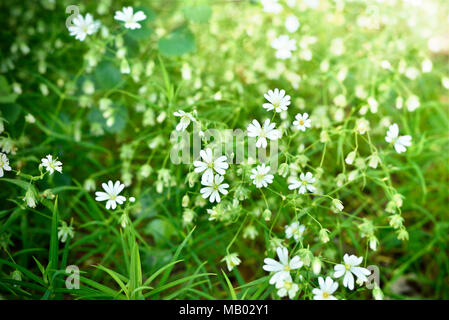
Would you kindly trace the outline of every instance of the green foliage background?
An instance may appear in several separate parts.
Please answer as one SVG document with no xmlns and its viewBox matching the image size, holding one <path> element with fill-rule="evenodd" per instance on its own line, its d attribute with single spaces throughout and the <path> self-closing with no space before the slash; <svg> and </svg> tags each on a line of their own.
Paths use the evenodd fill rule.
<svg viewBox="0 0 449 320">
<path fill-rule="evenodd" d="M 279 15 L 264 13 L 258 1 L 79 1 L 81 15 L 90 12 L 110 31 L 106 37 L 100 31 L 81 42 L 68 35 L 65 9 L 72 1 L 9 1 L 0 5 L 0 19 L 6 26 L 1 32 L 0 116 L 6 130 L 0 135 L 13 146 L 8 158 L 14 170 L 0 179 L 0 295 L 8 299 L 278 299 L 275 288 L 268 284 L 268 274 L 262 269 L 264 257 L 274 257 L 273 244 L 283 242 L 292 252 L 304 253 L 306 248 L 323 262 L 322 275 L 331 275 L 334 263 L 339 263 L 346 252 L 364 257 L 364 264 L 380 267 L 381 288 L 388 299 L 449 299 L 448 130 L 448 90 L 442 86 L 442 77 L 449 77 L 449 48 L 434 52 L 428 50 L 428 37 L 421 35 L 427 29 L 447 36 L 449 7 L 446 1 L 435 1 L 437 16 L 395 0 L 395 5 L 376 5 L 383 19 L 378 29 L 364 29 L 357 24 L 358 17 L 371 12 L 365 1 L 321 1 L 319 10 L 301 6 L 291 10 L 284 3 L 284 12 Z M 296 136 L 287 129 L 280 143 L 280 161 L 313 172 L 325 197 L 297 195 L 288 190 L 286 179 L 277 173 L 270 188 L 258 191 L 249 179 L 251 164 L 232 165 L 226 176 L 231 191 L 218 208 L 224 212 L 222 221 L 208 221 L 207 209 L 213 207 L 199 197 L 200 183 L 191 166 L 171 164 L 169 136 L 179 120 L 171 115 L 178 110 L 197 111 L 199 121 L 207 128 L 244 130 L 252 120 L 271 116 L 262 107 L 265 91 L 276 88 L 284 88 L 293 100 L 285 119 L 276 118 L 279 127 L 294 120 L 295 113 L 308 112 L 316 121 L 308 132 Z M 94 200 L 94 193 L 108 179 L 130 181 L 123 195 L 137 197 L 137 201 L 112 212 Z M 299 46 L 290 60 L 276 60 L 269 41 L 274 35 L 287 34 L 283 22 L 289 11 L 300 19 L 301 28 L 292 36 Z M 372 129 L 364 136 L 353 129 L 366 101 L 355 94 L 358 84 L 379 101 L 379 112 L 366 114 Z M 399 156 L 385 141 L 386 123 L 398 123 L 401 133 L 413 136 L 413 146 Z M 125 4 L 144 11 L 147 17 L 140 30 L 127 30 L 112 17 Z M 378 168 L 348 166 L 343 159 L 355 148 L 363 159 L 378 151 L 381 162 Z M 63 161 L 63 173 L 39 178 L 39 162 L 48 153 Z M 297 219 L 308 228 L 303 241 L 297 245 L 284 239 L 284 226 Z M 419 68 L 424 58 L 433 61 L 433 70 L 412 81 L 398 70 L 401 63 Z M 303 279 L 298 297 L 310 299 L 312 288 L 317 286 L 317 277 L 308 265 L 299 272 Z M 65 288 L 65 266 L 74 264 L 81 269 L 81 286 L 78 291 Z M 397 96 L 406 98 L 413 94 L 419 97 L 421 105 L 414 113 L 394 107 Z M 409 239 L 402 242 L 388 221 L 391 214 L 401 214 Z M 372 299 L 371 291 L 362 287 L 350 292 L 339 286 L 339 299 Z M 379 245 L 377 251 L 370 251 L 362 232 L 365 221 L 372 223 Z M 61 222 L 73 223 L 75 238 L 59 243 L 56 231 Z M 243 262 L 229 273 L 222 259 L 229 252 L 237 252 Z M 335 97 L 343 93 L 347 100 L 342 121 L 335 120 Z M 40 203 L 34 208 L 27 207 L 23 200 L 31 181 Z M 126 47 L 126 58 L 132 73 L 121 74 L 117 50 Z M 329 51 L 334 38 L 344 39 L 345 53 L 337 57 Z M 100 99 L 111 98 L 112 126 L 100 108 Z M 332 213 L 331 198 L 339 198 L 345 205 L 343 213 Z M 400 194 L 404 205 L 385 211 L 396 194 Z M 127 213 L 132 223 L 124 230 L 119 223 L 120 214 Z M 322 243 L 319 238 L 321 228 L 329 229 L 331 242 Z M 254 240 L 244 234 L 249 225 L 259 232 Z M 394 67 L 390 71 L 380 68 L 380 61 L 388 59 Z M 270 221 L 264 221 L 261 213 L 268 208 L 273 213 Z M 300 58 L 307 48 L 314 53 L 311 61 Z M 95 86 L 93 94 L 85 93 L 86 80 Z M 185 219 L 187 209 L 193 210 L 194 219 L 190 222 Z M 317 38 L 314 44 L 301 46 L 311 35 Z M 148 176 L 141 174 L 144 164 L 153 168 Z M 346 67 L 347 75 L 343 82 L 338 79 L 339 72 Z M 86 190 L 86 180 L 95 182 L 95 190 Z M 185 194 L 191 199 L 186 209 L 181 203 Z M 22 93 L 14 92 L 12 83 L 20 83 Z M 347 174 L 355 169 L 356 180 L 348 181 Z M 329 142 L 320 141 L 323 130 L 329 135 Z M 342 173 L 347 178 L 338 186 L 337 177 Z M 24 119 L 29 113 L 36 119 L 33 124 Z M 323 72 L 322 61 L 329 61 L 330 68 Z"/>
</svg>

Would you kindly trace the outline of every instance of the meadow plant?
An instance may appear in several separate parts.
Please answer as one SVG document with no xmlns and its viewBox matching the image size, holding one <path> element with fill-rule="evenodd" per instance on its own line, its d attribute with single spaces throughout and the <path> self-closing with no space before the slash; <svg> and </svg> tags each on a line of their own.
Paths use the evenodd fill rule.
<svg viewBox="0 0 449 320">
<path fill-rule="evenodd" d="M 0 35 L 0 299 L 373 299 L 449 299 L 448 131 L 449 127 L 449 2 L 442 0 L 377 0 L 129 1 L 102 0 L 94 1 L 38 0 L 3 3 L 0 15 L 5 27 Z M 76 284 L 69 284 L 69 270 L 79 270 Z"/>
</svg>

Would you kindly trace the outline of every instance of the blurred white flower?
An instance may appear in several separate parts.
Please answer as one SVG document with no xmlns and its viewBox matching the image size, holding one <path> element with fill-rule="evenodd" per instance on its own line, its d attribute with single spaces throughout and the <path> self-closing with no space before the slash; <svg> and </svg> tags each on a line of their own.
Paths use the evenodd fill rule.
<svg viewBox="0 0 449 320">
<path fill-rule="evenodd" d="M 273 90 L 269 90 L 268 93 L 264 94 L 265 99 L 269 101 L 269 103 L 264 103 L 263 106 L 267 111 L 270 111 L 274 109 L 277 113 L 279 113 L 283 111 L 286 111 L 291 102 L 290 100 L 290 96 L 289 95 L 285 95 L 285 90 L 280 90 L 276 87 L 273 92 Z"/>
<path fill-rule="evenodd" d="M 338 283 L 328 276 L 325 280 L 321 277 L 318 278 L 318 280 L 320 288 L 315 288 L 311 291 L 314 295 L 314 300 L 338 300 L 337 298 L 332 295 L 337 289 L 338 287 Z"/>
<path fill-rule="evenodd" d="M 308 113 L 303 113 L 305 114 L 297 114 L 295 117 L 295 119 L 297 120 L 293 121 L 293 125 L 297 127 L 300 130 L 304 132 L 306 131 L 306 128 L 310 128 L 311 126 L 311 119 L 307 118 L 309 117 Z"/>
<path fill-rule="evenodd" d="M 181 118 L 179 123 L 177 124 L 176 129 L 178 131 L 184 131 L 189 125 L 191 121 L 194 122 L 195 120 L 193 116 L 189 113 L 187 113 L 182 110 L 178 110 L 177 112 L 174 112 L 174 116 L 180 117 Z"/>
<path fill-rule="evenodd" d="M 267 173 L 271 170 L 270 166 L 265 166 L 265 164 L 257 165 L 256 169 L 252 169 L 252 175 L 249 177 L 253 180 L 253 184 L 255 184 L 257 188 L 266 187 L 270 184 L 272 183 L 274 176 Z"/>
<path fill-rule="evenodd" d="M 218 203 L 221 201 L 220 194 L 226 195 L 228 192 L 227 188 L 230 186 L 226 183 L 223 184 L 224 177 L 216 173 L 215 177 L 212 176 L 208 176 L 208 179 L 202 179 L 201 184 L 206 186 L 199 191 L 204 199 L 210 198 L 208 200 L 212 203 L 216 201 Z"/>
<path fill-rule="evenodd" d="M 97 21 L 94 21 L 91 14 L 87 13 L 84 18 L 80 13 L 72 20 L 72 25 L 68 27 L 69 32 L 71 36 L 75 36 L 75 39 L 82 41 L 84 41 L 87 35 L 91 35 L 97 32 L 101 24 Z"/>
<path fill-rule="evenodd" d="M 265 265 L 263 267 L 264 270 L 270 272 L 274 272 L 273 276 L 270 278 L 269 283 L 274 284 L 284 277 L 290 275 L 290 271 L 301 268 L 303 265 L 303 263 L 299 257 L 295 255 L 289 262 L 288 254 L 288 250 L 284 247 L 278 247 L 276 250 L 279 260 L 279 262 L 273 259 L 269 258 L 265 258 L 264 261 Z"/>
<path fill-rule="evenodd" d="M 300 222 L 294 222 L 289 225 L 286 225 L 285 228 L 286 238 L 289 239 L 292 237 L 293 237 L 295 241 L 297 241 L 302 240 L 303 234 L 305 230 L 305 226 L 301 224 L 298 223 Z"/>
<path fill-rule="evenodd" d="M 116 20 L 125 22 L 125 28 L 133 30 L 133 29 L 137 29 L 141 28 L 141 26 L 138 22 L 146 19 L 146 16 L 143 11 L 137 11 L 135 14 L 132 7 L 124 7 L 123 6 L 122 11 L 116 11 L 115 14 L 114 19 Z"/>
<path fill-rule="evenodd" d="M 278 14 L 276 13 L 280 13 L 283 9 L 282 5 L 278 3 L 278 0 L 262 0 L 260 1 L 263 7 L 264 12 Z"/>
<path fill-rule="evenodd" d="M 204 172 L 201 178 L 207 181 L 214 176 L 214 171 L 221 175 L 225 175 L 225 170 L 228 169 L 229 165 L 226 161 L 227 161 L 227 156 L 221 156 L 214 160 L 212 151 L 210 148 L 206 148 L 206 150 L 201 150 L 200 155 L 203 161 L 194 161 L 194 165 L 195 167 L 194 171 L 198 173 Z"/>
<path fill-rule="evenodd" d="M 412 95 L 407 99 L 406 104 L 408 111 L 412 112 L 417 109 L 420 105 L 420 103 L 419 99 L 416 95 Z"/>
<path fill-rule="evenodd" d="M 290 190 L 299 189 L 299 194 L 305 194 L 307 190 L 313 193 L 316 189 L 312 184 L 316 181 L 313 177 L 312 173 L 308 172 L 306 174 L 302 173 L 300 175 L 300 179 L 298 180 L 295 178 L 293 178 L 292 182 L 288 187 Z"/>
<path fill-rule="evenodd" d="M 267 139 L 274 140 L 278 139 L 280 136 L 279 130 L 275 129 L 276 123 L 270 123 L 270 119 L 266 119 L 262 127 L 257 120 L 253 120 L 249 125 L 247 129 L 249 137 L 257 137 L 256 146 L 258 148 L 267 148 Z"/>
<path fill-rule="evenodd" d="M 406 147 L 407 147 L 411 146 L 411 142 L 412 138 L 408 135 L 404 136 L 399 136 L 399 131 L 398 126 L 395 122 L 394 124 L 390 125 L 386 135 L 385 140 L 389 143 L 395 144 L 394 145 L 394 147 L 397 153 L 402 153 L 406 151 Z"/>
<path fill-rule="evenodd" d="M 58 227 L 58 239 L 63 243 L 65 243 L 69 235 L 71 239 L 72 238 L 74 237 L 74 231 L 72 226 L 68 226 L 66 222 L 64 220 L 62 223 L 62 226 Z"/>
<path fill-rule="evenodd" d="M 102 182 L 102 187 L 107 192 L 95 192 L 96 197 L 95 200 L 98 201 L 106 201 L 106 209 L 116 209 L 117 203 L 122 204 L 127 199 L 123 196 L 119 196 L 120 192 L 124 189 L 125 185 L 121 184 L 119 180 L 114 183 L 109 179 L 108 184 Z"/>
<path fill-rule="evenodd" d="M 357 267 L 363 262 L 363 257 L 356 257 L 355 255 L 351 255 L 345 254 L 343 258 L 345 264 L 337 264 L 334 268 L 335 272 L 334 273 L 334 277 L 337 278 L 344 276 L 343 281 L 343 285 L 351 290 L 355 289 L 354 288 L 354 280 L 353 273 L 359 279 L 365 282 L 368 280 L 366 276 L 370 275 L 371 272 L 367 269 L 362 267 Z"/>
<path fill-rule="evenodd" d="M 3 177 L 4 175 L 4 171 L 11 171 L 11 168 L 9 164 L 9 160 L 5 154 L 4 153 L 0 153 L 0 177 Z"/>
<path fill-rule="evenodd" d="M 297 31 L 300 26 L 300 23 L 297 17 L 293 15 L 291 15 L 287 17 L 285 21 L 285 26 L 287 30 L 291 33 L 293 33 Z"/>
<path fill-rule="evenodd" d="M 286 59 L 291 58 L 292 54 L 291 52 L 296 50 L 296 40 L 292 39 L 290 39 L 288 35 L 282 35 L 272 40 L 271 45 L 276 51 L 276 55 L 275 53 L 276 58 L 281 59 Z"/>
<path fill-rule="evenodd" d="M 47 169 L 45 170 L 50 172 L 50 175 L 54 173 L 55 170 L 61 173 L 62 173 L 62 162 L 58 161 L 57 159 L 53 159 L 52 156 L 53 155 L 47 155 L 46 158 L 42 158 L 41 161 L 41 165 Z"/>
</svg>

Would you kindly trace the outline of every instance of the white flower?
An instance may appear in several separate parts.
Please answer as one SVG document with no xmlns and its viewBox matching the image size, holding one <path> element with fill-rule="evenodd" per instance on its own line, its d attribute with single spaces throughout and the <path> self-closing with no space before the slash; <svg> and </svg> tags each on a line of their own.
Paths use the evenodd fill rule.
<svg viewBox="0 0 449 320">
<path fill-rule="evenodd" d="M 293 33 L 297 31 L 300 26 L 300 23 L 296 16 L 290 15 L 292 16 L 288 16 L 285 21 L 285 26 L 287 30 L 291 33 Z"/>
<path fill-rule="evenodd" d="M 139 29 L 142 27 L 141 26 L 138 22 L 146 19 L 146 16 L 143 11 L 138 11 L 135 13 L 133 13 L 133 8 L 131 7 L 124 7 L 123 6 L 122 11 L 116 11 L 115 14 L 114 19 L 116 20 L 125 22 L 125 28 L 130 29 Z"/>
<path fill-rule="evenodd" d="M 66 222 L 62 222 L 62 226 L 58 227 L 58 239 L 63 243 L 65 243 L 69 235 L 71 239 L 72 238 L 74 237 L 74 231 L 72 226 L 68 226 Z"/>
<path fill-rule="evenodd" d="M 278 3 L 278 0 L 261 0 L 261 5 L 262 3 L 264 12 L 277 14 L 281 12 L 283 8 L 281 4 Z"/>
<path fill-rule="evenodd" d="M 351 290 L 355 289 L 354 288 L 354 280 L 353 273 L 360 280 L 365 282 L 368 280 L 366 276 L 371 273 L 368 269 L 361 267 L 357 267 L 363 262 L 363 257 L 356 257 L 355 255 L 351 255 L 345 254 L 343 258 L 345 264 L 339 264 L 334 267 L 335 272 L 334 273 L 334 277 L 337 278 L 344 276 L 343 281 L 343 285 Z"/>
<path fill-rule="evenodd" d="M 338 287 L 338 283 L 328 276 L 325 281 L 322 277 L 317 278 L 320 286 L 320 288 L 315 288 L 311 291 L 315 296 L 314 295 L 314 300 L 338 300 L 337 298 L 332 295 L 337 289 Z"/>
<path fill-rule="evenodd" d="M 297 126 L 299 130 L 303 131 L 304 133 L 306 130 L 306 128 L 310 128 L 311 126 L 311 120 L 307 117 L 309 117 L 308 113 L 303 113 L 305 114 L 298 114 L 295 116 L 296 120 L 294 122 L 293 120 L 293 125 Z"/>
<path fill-rule="evenodd" d="M 111 209 L 112 207 L 113 211 L 117 206 L 117 202 L 119 204 L 123 204 L 123 202 L 127 199 L 123 196 L 119 196 L 120 192 L 124 189 L 125 185 L 120 183 L 120 181 L 116 181 L 114 184 L 110 179 L 107 184 L 102 182 L 102 187 L 107 192 L 96 192 L 95 194 L 96 196 L 95 200 L 98 201 L 107 201 L 106 205 L 106 209 Z"/>
<path fill-rule="evenodd" d="M 50 172 L 50 175 L 54 173 L 55 170 L 61 173 L 62 173 L 62 163 L 56 159 L 54 159 L 53 160 L 52 155 L 47 155 L 46 158 L 42 158 L 41 161 L 41 165 L 47 169 L 45 170 Z"/>
<path fill-rule="evenodd" d="M 314 179 L 312 173 L 308 172 L 306 174 L 302 173 L 300 175 L 300 180 L 295 179 L 294 177 L 293 182 L 287 187 L 291 190 L 298 189 L 299 187 L 299 194 L 304 194 L 307 190 L 311 192 L 313 192 L 317 189 L 312 185 L 315 181 L 315 177 Z"/>
<path fill-rule="evenodd" d="M 279 297 L 285 297 L 288 293 L 289 299 L 293 299 L 299 289 L 299 288 L 298 284 L 294 283 L 289 273 L 286 274 L 283 274 L 278 280 L 275 285 L 275 286 L 278 290 L 277 294 L 278 294 Z"/>
<path fill-rule="evenodd" d="M 407 99 L 406 104 L 408 111 L 412 112 L 417 109 L 420 105 L 420 103 L 419 99 L 416 95 L 412 95 Z"/>
<path fill-rule="evenodd" d="M 181 118 L 180 121 L 176 127 L 176 130 L 179 131 L 184 131 L 189 125 L 191 121 L 194 122 L 195 120 L 193 116 L 189 113 L 187 113 L 181 110 L 178 110 L 178 112 L 174 112 L 174 116 L 180 117 Z"/>
<path fill-rule="evenodd" d="M 82 41 L 84 41 L 87 35 L 93 34 L 97 32 L 101 24 L 97 21 L 94 21 L 91 14 L 87 13 L 84 18 L 80 13 L 72 20 L 73 25 L 69 26 L 68 29 L 71 36 L 75 36 L 75 39 Z"/>
<path fill-rule="evenodd" d="M 272 183 L 274 176 L 267 173 L 271 170 L 270 166 L 265 166 L 265 164 L 257 165 L 256 169 L 252 169 L 252 175 L 249 177 L 253 180 L 253 184 L 255 184 L 257 188 L 266 187 L 270 184 Z"/>
<path fill-rule="evenodd" d="M 399 131 L 398 126 L 395 122 L 393 125 L 390 125 L 385 138 L 386 141 L 394 144 L 394 147 L 397 153 L 402 153 L 406 151 L 406 147 L 412 146 L 411 145 L 411 136 L 408 135 L 404 136 L 399 136 Z"/>
<path fill-rule="evenodd" d="M 298 256 L 294 256 L 289 262 L 288 254 L 288 250 L 284 247 L 277 247 L 276 251 L 279 258 L 280 262 L 270 258 L 265 258 L 264 261 L 265 265 L 263 267 L 264 270 L 270 272 L 275 272 L 268 283 L 273 284 L 287 275 L 290 275 L 290 270 L 298 269 L 302 267 L 303 263 Z"/>
<path fill-rule="evenodd" d="M 211 148 L 206 148 L 206 150 L 201 150 L 200 155 L 203 161 L 198 161 L 198 160 L 194 162 L 194 166 L 196 167 L 194 171 L 198 173 L 204 172 L 202 176 L 202 180 L 208 180 L 214 177 L 214 171 L 221 175 L 225 175 L 225 170 L 229 167 L 226 156 L 221 156 L 214 160 Z"/>
<path fill-rule="evenodd" d="M 273 90 L 269 90 L 268 93 L 264 94 L 264 97 L 271 103 L 264 103 L 263 106 L 268 111 L 275 109 L 276 112 L 279 113 L 283 111 L 286 111 L 291 102 L 290 99 L 291 98 L 289 95 L 285 95 L 285 90 L 280 90 L 276 87 L 273 92 Z"/>
<path fill-rule="evenodd" d="M 224 177 L 219 175 L 220 174 L 216 174 L 214 178 L 212 175 L 209 179 L 203 179 L 200 183 L 206 186 L 200 190 L 200 194 L 201 193 L 203 198 L 205 199 L 209 198 L 209 200 L 212 204 L 215 200 L 218 204 L 221 201 L 220 194 L 221 193 L 225 195 L 229 192 L 226 189 L 230 186 L 226 183 L 222 184 Z"/>
<path fill-rule="evenodd" d="M 9 164 L 9 160 L 5 154 L 4 153 L 0 153 L 0 177 L 3 177 L 4 173 L 4 171 L 11 171 L 11 168 Z"/>
<path fill-rule="evenodd" d="M 256 148 L 267 148 L 267 138 L 271 140 L 277 140 L 280 136 L 280 132 L 276 129 L 274 129 L 276 125 L 275 123 L 270 123 L 270 119 L 266 119 L 262 128 L 257 120 L 253 120 L 249 125 L 247 129 L 249 137 L 258 137 L 256 144 Z"/>
<path fill-rule="evenodd" d="M 277 38 L 273 39 L 271 43 L 271 47 L 277 50 L 275 56 L 280 59 L 286 59 L 291 58 L 292 54 L 291 52 L 296 50 L 296 40 L 292 39 L 290 39 L 288 35 L 282 35 Z"/>
<path fill-rule="evenodd" d="M 230 253 L 221 260 L 221 261 L 225 261 L 227 265 L 228 271 L 232 271 L 233 268 L 241 263 L 241 261 L 238 257 L 238 254 L 236 253 Z"/>
<path fill-rule="evenodd" d="M 300 224 L 298 223 L 300 222 L 293 222 L 292 224 L 288 225 L 285 226 L 285 228 L 286 238 L 289 239 L 292 237 L 297 241 L 302 240 L 303 234 L 305 230 L 305 226 Z"/>
</svg>

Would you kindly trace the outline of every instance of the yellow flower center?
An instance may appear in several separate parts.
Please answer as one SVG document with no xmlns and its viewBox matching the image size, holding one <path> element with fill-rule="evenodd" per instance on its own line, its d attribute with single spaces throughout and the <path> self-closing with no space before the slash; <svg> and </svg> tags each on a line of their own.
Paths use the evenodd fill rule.
<svg viewBox="0 0 449 320">
<path fill-rule="evenodd" d="M 110 200 L 115 200 L 116 199 L 116 195 L 111 195 L 110 198 Z"/>
<path fill-rule="evenodd" d="M 214 163 L 212 162 L 208 164 L 208 168 L 212 168 L 211 169 L 214 167 Z"/>
<path fill-rule="evenodd" d="M 323 298 L 328 299 L 330 295 L 328 292 L 323 292 L 322 294 Z"/>
<path fill-rule="evenodd" d="M 346 270 L 350 270 L 351 269 L 351 265 L 347 264 L 345 264 L 345 268 Z"/>
<path fill-rule="evenodd" d="M 290 290 L 292 287 L 292 282 L 288 281 L 285 281 L 284 284 L 285 289 Z"/>
<path fill-rule="evenodd" d="M 290 271 L 291 270 L 289 265 L 286 265 L 284 268 L 285 271 Z"/>
<path fill-rule="evenodd" d="M 304 125 L 304 121 L 303 120 L 299 120 L 299 123 L 300 125 Z"/>
<path fill-rule="evenodd" d="M 212 188 L 215 190 L 218 190 L 218 185 L 217 184 L 213 184 Z"/>
</svg>

